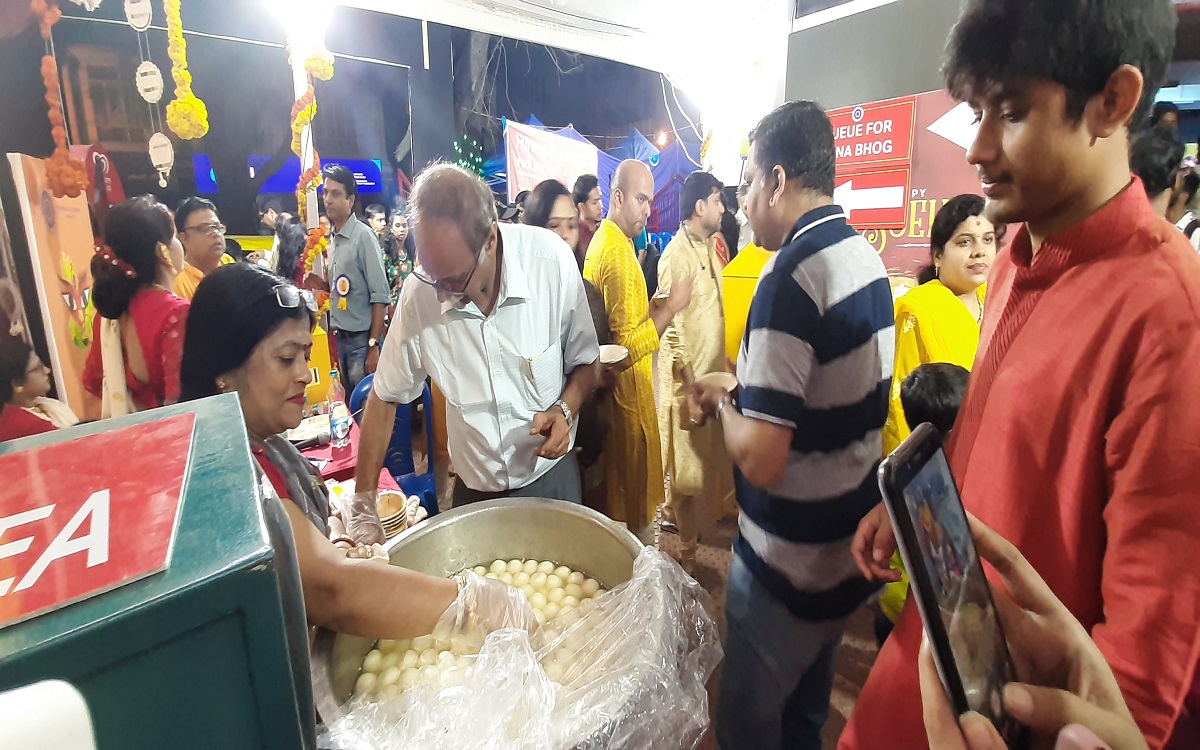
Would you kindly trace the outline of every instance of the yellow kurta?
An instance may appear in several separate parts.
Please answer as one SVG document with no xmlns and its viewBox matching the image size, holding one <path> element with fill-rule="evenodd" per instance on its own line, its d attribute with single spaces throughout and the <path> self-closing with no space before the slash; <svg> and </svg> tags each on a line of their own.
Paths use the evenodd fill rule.
<svg viewBox="0 0 1200 750">
<path fill-rule="evenodd" d="M 664 484 L 653 385 L 653 355 L 659 346 L 659 339 L 654 323 L 650 320 L 645 281 L 632 243 L 614 222 L 606 219 L 601 223 L 589 246 L 584 266 L 584 278 L 595 286 L 602 296 L 615 343 L 628 348 L 633 365 L 618 375 L 612 398 L 608 403 L 611 428 L 604 444 L 608 508 L 611 517 L 635 529 L 647 525 L 664 499 Z"/>
<path fill-rule="evenodd" d="M 671 492 L 675 495 L 695 496 L 699 501 L 697 508 L 700 530 L 705 529 L 716 519 L 719 501 L 732 485 L 732 471 L 719 421 L 711 420 L 703 427 L 685 431 L 681 426 L 687 397 L 682 378 L 683 369 L 690 366 L 695 377 L 726 370 L 725 364 L 722 265 L 716 254 L 715 242 L 711 239 L 706 242 L 681 230 L 663 251 L 658 270 L 659 295 L 669 294 L 672 280 L 685 277 L 693 280 L 691 303 L 684 311 L 676 315 L 662 337 L 658 362 L 658 419 L 664 469 L 670 478 Z"/>
<path fill-rule="evenodd" d="M 205 274 L 185 261 L 184 267 L 176 277 L 172 290 L 176 296 L 190 301 L 194 296 L 197 288 L 205 276 Z M 227 254 L 223 254 L 219 265 L 225 265 L 237 262 Z"/>
<path fill-rule="evenodd" d="M 895 306 L 896 336 L 894 370 L 889 403 L 889 413 L 883 434 L 884 455 L 895 450 L 911 432 L 903 412 L 900 396 L 902 382 L 918 365 L 930 363 L 952 363 L 971 370 L 979 344 L 980 324 L 961 301 L 936 278 L 913 289 L 898 299 Z M 894 622 L 902 609 L 907 590 L 907 577 L 901 582 L 887 586 L 880 598 L 880 608 Z M 982 308 L 987 284 L 978 287 L 977 294 Z M 898 554 L 894 559 L 894 567 L 900 568 Z"/>
</svg>

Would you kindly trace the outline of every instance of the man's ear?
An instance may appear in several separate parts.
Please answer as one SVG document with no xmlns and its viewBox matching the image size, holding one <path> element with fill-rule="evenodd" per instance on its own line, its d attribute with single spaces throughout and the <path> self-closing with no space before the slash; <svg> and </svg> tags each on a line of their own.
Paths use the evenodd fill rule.
<svg viewBox="0 0 1200 750">
<path fill-rule="evenodd" d="M 1097 138 L 1111 137 L 1121 129 L 1129 127 L 1133 117 L 1141 101 L 1144 90 L 1144 79 L 1140 70 L 1132 65 L 1124 64 L 1111 74 L 1103 90 L 1089 101 L 1085 109 L 1084 119 L 1091 135 Z"/>
<path fill-rule="evenodd" d="M 769 205 L 773 207 L 778 201 L 782 199 L 787 183 L 787 176 L 783 167 L 777 164 L 772 170 L 771 175 L 776 181 L 776 185 L 771 194 Z"/>
</svg>

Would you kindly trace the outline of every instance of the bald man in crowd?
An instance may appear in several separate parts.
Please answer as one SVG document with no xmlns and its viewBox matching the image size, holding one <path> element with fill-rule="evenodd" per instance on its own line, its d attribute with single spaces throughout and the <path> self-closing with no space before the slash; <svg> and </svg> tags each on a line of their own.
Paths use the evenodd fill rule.
<svg viewBox="0 0 1200 750">
<path fill-rule="evenodd" d="M 652 520 L 658 506 L 664 502 L 664 480 L 652 374 L 653 353 L 659 349 L 659 339 L 676 313 L 682 311 L 691 299 L 692 279 L 677 279 L 671 286 L 670 296 L 650 302 L 632 239 L 645 229 L 651 210 L 655 187 L 649 168 L 642 162 L 628 159 L 619 165 L 612 179 L 608 216 L 602 221 L 590 243 L 584 265 L 584 278 L 595 286 L 602 295 L 615 343 L 628 349 L 632 366 L 617 376 L 613 399 L 609 401 L 611 427 L 604 446 L 608 512 L 615 520 L 623 522 L 646 543 L 653 543 Z"/>
<path fill-rule="evenodd" d="M 428 167 L 417 179 L 409 200 L 411 231 L 418 249 L 417 264 L 401 290 L 396 321 L 387 335 L 363 419 L 356 485 L 375 488 L 390 439 L 397 406 L 419 398 L 428 376 L 446 396 L 449 453 L 457 475 L 452 497 L 453 506 L 512 495 L 545 497 L 581 503 L 580 474 L 573 450 L 577 413 L 594 388 L 599 375 L 597 338 L 576 262 L 555 233 L 539 227 L 499 224 L 491 193 L 478 177 L 447 163 Z"/>
</svg>

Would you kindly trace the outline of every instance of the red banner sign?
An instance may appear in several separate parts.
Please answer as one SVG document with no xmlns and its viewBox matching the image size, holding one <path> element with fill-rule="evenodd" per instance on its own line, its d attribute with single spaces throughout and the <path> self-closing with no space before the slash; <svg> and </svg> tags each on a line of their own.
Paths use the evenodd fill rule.
<svg viewBox="0 0 1200 750">
<path fill-rule="evenodd" d="M 904 98 L 830 110 L 828 115 L 834 130 L 836 157 L 839 175 L 847 167 L 884 162 L 909 162 L 912 156 L 915 110 L 915 97 Z"/>
<path fill-rule="evenodd" d="M 189 460 L 195 416 L 187 414 L 15 453 L 0 456 L 0 531 L 0 628 L 96 595 L 167 568 Z"/>
</svg>

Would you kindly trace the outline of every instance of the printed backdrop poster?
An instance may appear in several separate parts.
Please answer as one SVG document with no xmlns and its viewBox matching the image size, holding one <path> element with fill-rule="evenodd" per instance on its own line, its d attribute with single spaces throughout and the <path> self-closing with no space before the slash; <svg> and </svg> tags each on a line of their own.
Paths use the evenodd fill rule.
<svg viewBox="0 0 1200 750">
<path fill-rule="evenodd" d="M 75 198 L 54 198 L 48 188 L 44 164 L 41 159 L 19 154 L 8 154 L 11 165 L 37 288 L 37 301 L 41 310 L 53 373 L 58 394 L 79 417 L 86 419 L 98 417 L 100 403 L 82 390 L 82 376 L 88 350 L 91 344 L 94 309 L 91 303 L 91 286 L 90 262 L 94 253 L 93 238 L 86 197 L 82 195 Z"/>
<path fill-rule="evenodd" d="M 531 190 L 546 179 L 557 179 L 570 189 L 581 174 L 597 174 L 598 149 L 589 143 L 574 140 L 551 132 L 509 121 L 506 126 L 505 141 L 506 147 L 508 198 L 510 202 L 522 191 Z"/>
</svg>

